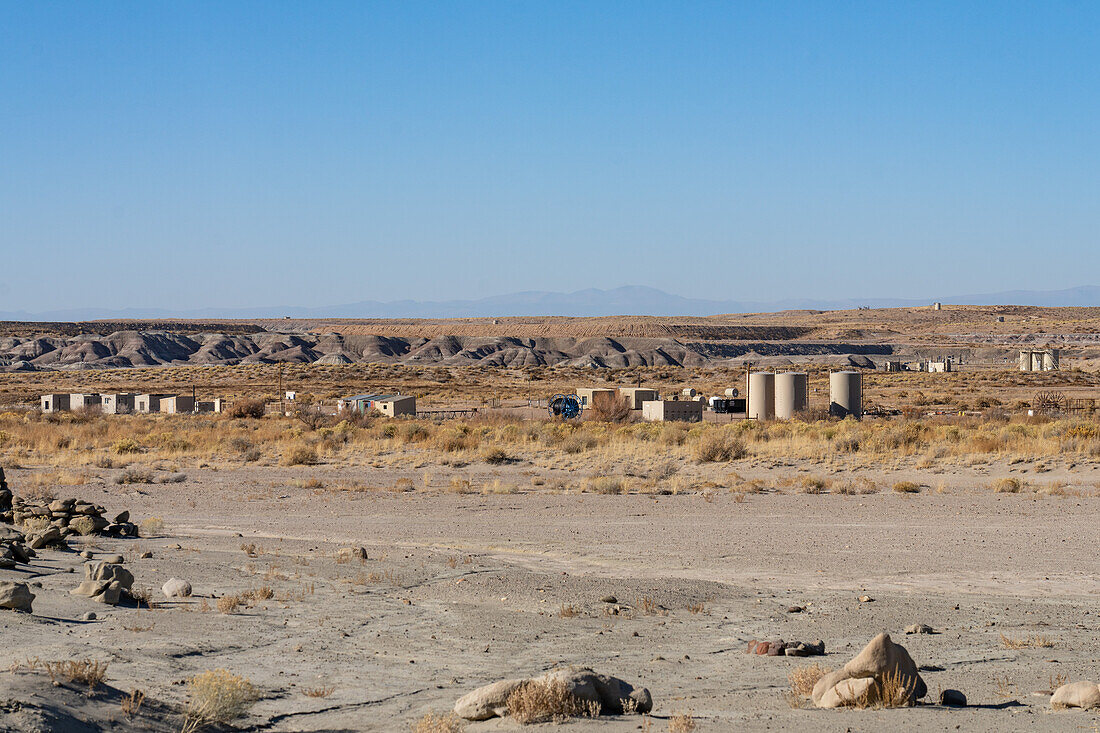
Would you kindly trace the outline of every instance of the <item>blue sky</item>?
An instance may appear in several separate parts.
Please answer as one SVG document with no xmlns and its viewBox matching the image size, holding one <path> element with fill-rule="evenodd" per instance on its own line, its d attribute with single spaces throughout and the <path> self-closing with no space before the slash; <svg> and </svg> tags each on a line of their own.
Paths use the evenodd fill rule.
<svg viewBox="0 0 1100 733">
<path fill-rule="evenodd" d="M 264 2 L 4 3 L 0 18 L 0 311 L 96 307 L 313 306 L 368 300 L 473 298 L 522 290 L 649 285 L 693 297 L 764 300 L 792 297 L 907 297 L 1098 284 L 1099 150 L 1100 4 L 1089 2 L 498 2 Z"/>
</svg>

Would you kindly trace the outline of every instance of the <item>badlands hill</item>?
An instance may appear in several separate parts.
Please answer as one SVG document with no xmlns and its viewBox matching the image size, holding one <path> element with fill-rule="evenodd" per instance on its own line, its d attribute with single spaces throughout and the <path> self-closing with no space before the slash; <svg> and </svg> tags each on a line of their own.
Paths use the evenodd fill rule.
<svg viewBox="0 0 1100 733">
<path fill-rule="evenodd" d="M 982 360 L 1006 361 L 1017 344 L 1051 344 L 1076 349 L 1086 358 L 1100 345 L 1100 309 L 1009 306 L 946 306 L 941 310 L 922 308 L 834 311 L 790 311 L 781 313 L 695 317 L 532 317 L 452 319 L 306 319 L 198 321 L 163 319 L 155 321 L 98 321 L 63 323 L 0 322 L 0 369 L 7 371 L 68 370 L 185 365 L 389 363 L 510 366 L 563 365 L 608 368 L 643 366 L 694 366 L 744 360 L 778 364 L 806 361 L 871 366 L 870 356 L 924 357 L 946 353 Z"/>
</svg>

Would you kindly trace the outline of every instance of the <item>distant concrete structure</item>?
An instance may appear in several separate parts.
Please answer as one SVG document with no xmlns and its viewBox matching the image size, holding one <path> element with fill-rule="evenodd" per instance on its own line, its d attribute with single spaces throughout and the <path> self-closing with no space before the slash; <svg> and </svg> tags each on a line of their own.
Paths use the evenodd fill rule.
<svg viewBox="0 0 1100 733">
<path fill-rule="evenodd" d="M 343 398 L 337 402 L 337 413 L 347 412 L 364 413 L 376 410 L 389 417 L 395 417 L 405 415 L 415 416 L 416 412 L 415 396 L 376 394 L 362 394 Z"/>
<path fill-rule="evenodd" d="M 101 409 L 104 414 L 126 414 L 134 412 L 135 396 L 133 393 L 110 393 L 101 395 Z"/>
<path fill-rule="evenodd" d="M 945 358 L 937 361 L 931 359 L 927 364 L 928 373 L 944 373 L 953 371 L 952 366 L 952 360 Z"/>
<path fill-rule="evenodd" d="M 101 401 L 99 393 L 71 393 L 69 396 L 69 410 L 87 409 L 101 406 Z"/>
<path fill-rule="evenodd" d="M 1054 371 L 1060 369 L 1060 349 L 1030 349 L 1019 351 L 1019 370 L 1026 372 Z"/>
<path fill-rule="evenodd" d="M 658 400 L 659 396 L 658 391 L 653 389 L 638 387 L 621 387 L 618 391 L 619 395 L 626 399 L 632 410 L 641 410 L 644 402 Z"/>
<path fill-rule="evenodd" d="M 642 403 L 642 419 L 648 421 L 675 421 L 700 422 L 702 418 L 704 402 L 695 400 L 649 400 Z"/>
<path fill-rule="evenodd" d="M 853 371 L 844 371 L 830 373 L 830 415 L 843 418 L 850 416 L 857 418 L 862 417 L 862 373 Z"/>
<path fill-rule="evenodd" d="M 774 412 L 776 418 L 784 420 L 791 419 L 797 413 L 805 411 L 808 407 L 808 374 L 799 372 L 786 372 L 775 375 L 774 396 L 775 401 Z"/>
<path fill-rule="evenodd" d="M 612 399 L 617 396 L 618 390 L 611 388 L 579 388 L 575 392 L 580 400 L 582 408 L 590 408 L 597 396 L 604 396 Z"/>
<path fill-rule="evenodd" d="M 40 408 L 43 413 L 54 413 L 68 410 L 70 403 L 70 394 L 47 394 L 40 397 Z"/>
<path fill-rule="evenodd" d="M 903 363 L 900 361 L 885 361 L 882 366 L 882 370 L 885 372 L 899 372 L 903 371 Z"/>
<path fill-rule="evenodd" d="M 195 401 L 193 397 L 187 396 L 172 395 L 164 397 L 159 401 L 159 412 L 167 414 L 174 414 L 193 413 L 195 406 Z"/>
<path fill-rule="evenodd" d="M 224 401 L 220 398 L 215 398 L 214 400 L 204 401 L 197 401 L 195 404 L 194 411 L 198 413 L 221 413 L 223 410 Z"/>
<path fill-rule="evenodd" d="M 748 385 L 747 408 L 747 415 L 748 419 L 766 420 L 774 417 L 775 393 L 775 374 L 770 372 L 752 372 L 749 376 Z"/>
<path fill-rule="evenodd" d="M 933 310 L 938 311 L 942 310 L 942 304 L 939 302 L 934 302 L 933 305 Z"/>
<path fill-rule="evenodd" d="M 138 394 L 134 396 L 134 412 L 144 414 L 160 412 L 160 404 L 161 400 L 174 396 L 169 394 L 153 394 L 147 393 L 145 394 Z"/>
</svg>

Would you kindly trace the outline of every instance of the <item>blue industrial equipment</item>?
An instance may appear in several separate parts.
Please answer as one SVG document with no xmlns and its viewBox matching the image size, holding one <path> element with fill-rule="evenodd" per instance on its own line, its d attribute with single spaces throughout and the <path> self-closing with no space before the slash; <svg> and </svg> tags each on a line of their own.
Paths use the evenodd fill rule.
<svg viewBox="0 0 1100 733">
<path fill-rule="evenodd" d="M 579 397 L 574 394 L 567 395 L 561 394 L 557 394 L 552 397 L 548 404 L 548 411 L 551 417 L 561 417 L 567 419 L 575 418 L 580 415 L 582 409 Z"/>
</svg>

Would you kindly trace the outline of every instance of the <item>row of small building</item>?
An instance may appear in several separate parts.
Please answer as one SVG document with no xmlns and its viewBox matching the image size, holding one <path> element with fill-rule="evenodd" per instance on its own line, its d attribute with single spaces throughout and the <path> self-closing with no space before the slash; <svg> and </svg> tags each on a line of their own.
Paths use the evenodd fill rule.
<svg viewBox="0 0 1100 733">
<path fill-rule="evenodd" d="M 42 413 L 51 413 L 77 410 L 96 409 L 105 414 L 158 413 L 174 414 L 187 413 L 221 413 L 225 404 L 221 398 L 207 401 L 200 401 L 191 396 L 170 394 L 132 393 L 54 393 L 40 396 L 40 406 Z"/>
</svg>

